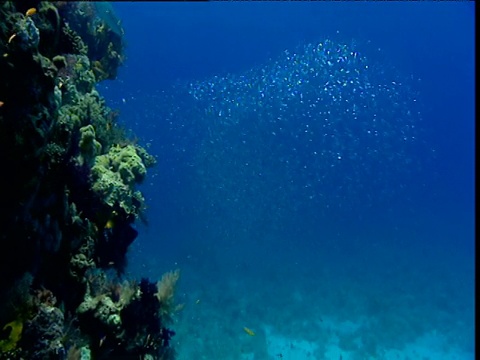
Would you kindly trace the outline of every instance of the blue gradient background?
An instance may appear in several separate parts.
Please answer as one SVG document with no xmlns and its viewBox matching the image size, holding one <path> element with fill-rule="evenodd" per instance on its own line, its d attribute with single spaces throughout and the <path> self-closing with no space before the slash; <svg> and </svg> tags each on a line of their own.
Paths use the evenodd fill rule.
<svg viewBox="0 0 480 360">
<path fill-rule="evenodd" d="M 444 305 L 436 296 L 431 305 L 465 317 L 468 350 L 473 351 L 473 324 L 474 214 L 474 76 L 474 2 L 340 2 L 156 3 L 114 3 L 114 8 L 124 27 L 127 47 L 127 60 L 115 82 L 104 82 L 100 87 L 109 104 L 121 111 L 121 121 L 134 131 L 142 143 L 151 143 L 150 151 L 159 157 L 159 162 L 141 188 L 147 198 L 149 226 L 139 225 L 141 233 L 131 252 L 131 273 L 154 277 L 177 266 L 183 270 L 182 289 L 184 295 L 199 288 L 199 282 L 227 284 L 229 279 L 243 277 L 251 289 L 259 286 L 258 278 L 265 277 L 273 287 L 305 281 L 305 288 L 309 288 L 311 279 L 329 269 L 331 276 L 340 282 L 350 277 L 353 281 L 392 295 L 407 288 L 414 294 L 418 290 L 417 300 L 428 304 L 428 295 L 423 290 L 428 283 L 436 283 L 439 294 L 455 293 Z M 305 223 L 295 223 L 297 231 L 275 239 L 243 239 L 240 243 L 237 236 L 210 237 L 212 229 L 204 229 L 210 220 L 196 213 L 189 182 L 194 178 L 190 155 L 195 145 L 187 142 L 185 159 L 175 164 L 162 160 L 161 143 L 170 141 L 162 131 L 161 119 L 156 116 L 155 97 L 176 83 L 205 79 L 218 74 L 238 73 L 262 64 L 287 49 L 293 49 L 301 43 L 317 42 L 326 38 L 348 42 L 354 41 L 369 57 L 392 65 L 402 73 L 420 80 L 418 89 L 422 103 L 426 142 L 435 152 L 435 158 L 417 179 L 418 187 L 412 186 L 409 202 L 398 199 L 398 208 L 394 200 L 387 216 L 379 215 L 382 211 L 363 214 L 362 221 L 357 221 L 358 214 L 352 214 L 327 229 L 316 228 L 306 213 Z"/>
</svg>

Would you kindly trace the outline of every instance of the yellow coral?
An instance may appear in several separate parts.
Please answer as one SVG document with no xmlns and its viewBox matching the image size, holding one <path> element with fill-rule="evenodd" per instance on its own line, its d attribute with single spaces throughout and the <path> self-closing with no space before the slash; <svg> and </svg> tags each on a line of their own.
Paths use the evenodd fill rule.
<svg viewBox="0 0 480 360">
<path fill-rule="evenodd" d="M 23 323 L 17 319 L 5 325 L 2 330 L 6 332 L 10 327 L 10 333 L 7 339 L 0 340 L 0 353 L 5 352 L 11 351 L 11 350 L 15 349 L 18 342 L 20 340 L 23 327 Z"/>
</svg>

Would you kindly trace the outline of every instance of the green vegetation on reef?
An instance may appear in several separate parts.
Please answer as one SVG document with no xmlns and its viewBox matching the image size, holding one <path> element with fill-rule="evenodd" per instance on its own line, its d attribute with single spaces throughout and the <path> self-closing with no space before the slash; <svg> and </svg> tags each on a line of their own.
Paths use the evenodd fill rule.
<svg viewBox="0 0 480 360">
<path fill-rule="evenodd" d="M 137 282 L 123 279 L 126 251 L 138 234 L 132 224 L 142 215 L 144 198 L 136 186 L 144 180 L 148 168 L 155 164 L 154 157 L 128 137 L 126 132 L 117 122 L 118 113 L 108 108 L 94 87 L 98 82 L 107 79 L 115 79 L 118 67 L 124 62 L 123 30 L 110 5 L 91 2 L 68 2 L 8 1 L 0 3 L 0 161 L 4 170 L 4 181 L 0 191 L 3 212 L 0 221 L 0 359 L 108 359 L 120 356 L 138 359 L 172 359 L 174 352 L 169 343 L 174 332 L 168 328 L 174 308 L 172 298 L 178 274 L 167 276 L 157 284 L 146 279 Z"/>
<path fill-rule="evenodd" d="M 95 157 L 95 162 L 92 168 L 93 189 L 107 206 L 111 208 L 120 208 L 124 213 L 129 214 L 137 215 L 144 201 L 143 197 L 139 191 L 133 191 L 133 184 L 143 181 L 146 174 L 146 167 L 154 162 L 154 158 L 139 147 L 131 145 L 122 147 L 118 146 L 111 147 L 107 154 L 100 155 Z"/>
</svg>

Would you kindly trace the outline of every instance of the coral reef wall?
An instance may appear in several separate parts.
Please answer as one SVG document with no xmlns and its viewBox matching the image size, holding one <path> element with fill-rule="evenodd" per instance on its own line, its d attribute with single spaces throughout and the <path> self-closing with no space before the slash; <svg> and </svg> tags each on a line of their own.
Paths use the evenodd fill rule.
<svg viewBox="0 0 480 360">
<path fill-rule="evenodd" d="M 136 187 L 145 177 L 148 168 L 155 164 L 154 157 L 128 137 L 126 132 L 117 122 L 118 113 L 108 108 L 95 88 L 97 82 L 107 79 L 115 79 L 118 68 L 124 60 L 123 30 L 109 3 L 55 1 L 51 2 L 25 1 L 19 2 L 7 1 L 0 4 L 0 161 L 2 168 L 0 238 L 0 359 L 46 359 L 123 358 L 168 359 L 174 356 L 169 341 L 174 332 L 168 328 L 163 314 L 173 310 L 164 306 L 156 294 L 158 285 L 145 278 L 138 282 L 121 278 L 126 265 L 125 252 L 138 234 L 133 224 L 142 214 L 145 199 Z"/>
</svg>

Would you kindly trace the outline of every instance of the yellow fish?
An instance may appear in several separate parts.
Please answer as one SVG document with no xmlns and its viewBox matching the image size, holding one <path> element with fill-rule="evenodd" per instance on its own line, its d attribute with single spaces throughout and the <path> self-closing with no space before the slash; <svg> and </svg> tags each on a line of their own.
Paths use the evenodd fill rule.
<svg viewBox="0 0 480 360">
<path fill-rule="evenodd" d="M 31 8 L 27 10 L 25 14 L 27 16 L 31 16 L 37 13 L 37 12 L 36 8 Z"/>
<path fill-rule="evenodd" d="M 255 332 L 252 330 L 246 327 L 243 328 L 243 329 L 245 332 L 246 333 L 250 336 L 255 336 Z"/>
<path fill-rule="evenodd" d="M 113 228 L 115 224 L 113 219 L 109 219 L 105 225 L 104 228 L 107 229 L 113 229 Z"/>
</svg>

